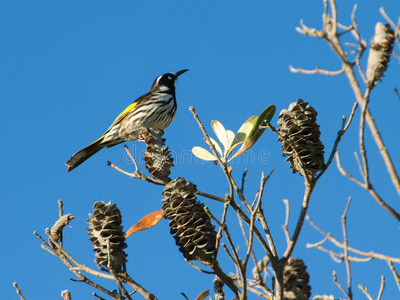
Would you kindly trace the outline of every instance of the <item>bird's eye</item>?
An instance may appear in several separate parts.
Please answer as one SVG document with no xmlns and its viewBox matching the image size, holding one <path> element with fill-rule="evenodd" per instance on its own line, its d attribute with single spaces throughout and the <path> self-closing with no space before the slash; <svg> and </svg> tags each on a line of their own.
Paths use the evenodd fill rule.
<svg viewBox="0 0 400 300">
<path fill-rule="evenodd" d="M 171 75 L 169 75 L 168 78 L 170 80 L 172 80 L 173 79 Z"/>
</svg>

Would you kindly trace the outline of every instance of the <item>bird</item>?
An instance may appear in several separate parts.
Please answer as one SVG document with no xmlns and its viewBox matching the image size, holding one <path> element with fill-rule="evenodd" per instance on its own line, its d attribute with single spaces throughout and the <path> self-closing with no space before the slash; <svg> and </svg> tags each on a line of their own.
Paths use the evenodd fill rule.
<svg viewBox="0 0 400 300">
<path fill-rule="evenodd" d="M 142 128 L 164 129 L 170 125 L 176 114 L 177 108 L 177 103 L 175 93 L 175 86 L 178 77 L 189 70 L 185 69 L 174 73 L 168 73 L 158 76 L 154 81 L 148 93 L 141 96 L 132 103 L 123 111 L 118 116 L 104 134 L 98 139 L 89 145 L 77 152 L 65 163 L 68 167 L 67 172 L 71 171 L 95 154 L 106 147 L 108 148 L 119 144 L 126 141 L 130 141 L 141 140 L 140 133 Z"/>
</svg>

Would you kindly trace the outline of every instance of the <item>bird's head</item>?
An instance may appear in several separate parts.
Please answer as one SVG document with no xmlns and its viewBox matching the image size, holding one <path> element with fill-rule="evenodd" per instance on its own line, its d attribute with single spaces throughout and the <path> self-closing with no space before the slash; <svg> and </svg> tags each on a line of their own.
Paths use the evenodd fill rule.
<svg viewBox="0 0 400 300">
<path fill-rule="evenodd" d="M 156 78 L 151 87 L 150 92 L 157 91 L 167 92 L 168 91 L 174 91 L 177 78 L 184 73 L 188 71 L 188 69 L 184 69 L 175 73 L 167 73 L 160 76 Z"/>
</svg>

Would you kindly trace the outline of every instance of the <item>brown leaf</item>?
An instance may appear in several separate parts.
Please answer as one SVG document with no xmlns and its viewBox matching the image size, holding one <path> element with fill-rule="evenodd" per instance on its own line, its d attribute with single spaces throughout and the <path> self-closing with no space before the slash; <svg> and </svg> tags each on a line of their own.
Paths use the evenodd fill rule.
<svg viewBox="0 0 400 300">
<path fill-rule="evenodd" d="M 134 233 L 138 232 L 139 231 L 148 229 L 152 227 L 158 223 L 161 219 L 163 217 L 164 213 L 163 209 L 160 209 L 149 214 L 144 217 L 134 225 L 128 230 L 125 236 L 125 238 L 127 238 Z"/>
<path fill-rule="evenodd" d="M 196 298 L 195 300 L 204 300 L 209 294 L 209 290 L 204 290 L 206 291 L 201 292 Z"/>
</svg>

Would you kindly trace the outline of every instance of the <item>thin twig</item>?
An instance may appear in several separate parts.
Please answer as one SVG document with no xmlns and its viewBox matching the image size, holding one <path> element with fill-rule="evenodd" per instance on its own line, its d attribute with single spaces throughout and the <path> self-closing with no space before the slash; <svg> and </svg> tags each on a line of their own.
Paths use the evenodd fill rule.
<svg viewBox="0 0 400 300">
<path fill-rule="evenodd" d="M 274 170 L 268 175 L 265 179 L 264 172 L 262 172 L 262 177 L 260 181 L 260 187 L 258 193 L 258 210 L 256 210 L 257 217 L 261 224 L 265 233 L 270 248 L 274 257 L 278 257 L 278 255 L 274 241 L 266 219 L 265 216 L 264 212 L 261 205 L 263 193 L 264 193 L 264 188 L 266 183 L 271 176 Z"/>
<path fill-rule="evenodd" d="M 16 291 L 16 292 L 19 296 L 21 300 L 25 300 L 24 295 L 23 297 L 22 292 L 20 288 L 18 287 L 17 282 L 14 282 L 13 285 Z"/>
<path fill-rule="evenodd" d="M 67 290 L 65 290 L 61 292 L 61 296 L 62 296 L 64 300 L 71 300 L 71 293 Z"/>
<path fill-rule="evenodd" d="M 351 299 L 347 293 L 342 285 L 338 282 L 337 275 L 335 271 L 333 271 L 333 281 L 343 293 L 348 299 L 349 297 L 349 300 Z"/>
<path fill-rule="evenodd" d="M 367 187 L 369 187 L 370 183 L 369 176 L 369 167 L 366 152 L 364 135 L 365 131 L 365 124 L 366 110 L 367 110 L 370 97 L 369 97 L 371 89 L 369 85 L 366 90 L 366 92 L 364 96 L 364 101 L 362 107 L 360 120 L 359 131 L 359 145 L 363 164 L 362 169 L 362 173 L 364 177 L 364 182 Z"/>
<path fill-rule="evenodd" d="M 397 285 L 400 292 L 400 276 L 397 272 L 393 264 L 392 260 L 388 259 L 386 260 L 388 264 L 388 265 L 392 272 Z"/>
<path fill-rule="evenodd" d="M 395 86 L 394 91 L 397 95 L 400 99 L 400 93 L 396 87 Z"/>
<path fill-rule="evenodd" d="M 377 298 L 376 300 L 380 300 L 382 296 L 385 286 L 385 279 L 384 275 L 381 275 L 381 283 Z"/>
<path fill-rule="evenodd" d="M 340 159 L 339 152 L 336 153 L 336 157 L 337 165 L 338 169 L 342 175 L 348 178 L 359 185 L 363 188 L 369 191 L 371 195 L 378 203 L 381 206 L 395 218 L 400 221 L 400 214 L 384 201 L 379 195 L 376 191 L 371 183 L 370 183 L 368 187 L 366 184 L 361 182 L 355 178 L 346 171 L 343 168 L 340 162 Z"/>
<path fill-rule="evenodd" d="M 152 178 L 146 175 L 138 170 L 134 172 L 131 173 L 124 170 L 123 170 L 114 164 L 108 161 L 108 165 L 119 172 L 128 176 L 131 178 L 134 178 L 141 179 L 154 184 L 157 185 L 165 186 L 166 182 L 156 179 Z M 198 190 L 194 193 L 205 197 L 214 200 L 221 202 L 225 202 L 226 201 L 224 198 L 220 197 L 204 192 Z M 129 151 L 129 149 L 126 150 Z"/>
<path fill-rule="evenodd" d="M 334 145 L 328 160 L 325 166 L 317 176 L 316 175 L 315 181 L 317 182 L 329 167 L 337 150 L 337 148 L 340 142 L 343 135 L 345 134 L 349 127 L 352 121 L 355 114 L 356 108 L 357 110 L 358 104 L 354 102 L 351 112 L 347 121 L 345 116 L 342 117 L 342 125 L 340 130 L 338 131 L 337 136 L 335 140 Z"/>
<path fill-rule="evenodd" d="M 134 164 L 135 168 L 135 172 L 139 171 L 139 168 L 137 163 L 132 154 L 127 145 L 124 145 L 124 149 L 125 149 L 128 155 Z"/>
<path fill-rule="evenodd" d="M 318 67 L 317 67 L 313 70 L 307 70 L 299 68 L 294 68 L 294 67 L 290 65 L 289 68 L 292 73 L 300 73 L 309 75 L 316 74 L 320 74 L 332 76 L 340 75 L 341 74 L 345 72 L 344 68 L 340 69 L 342 70 L 334 71 L 330 71 L 321 69 Z"/>
<path fill-rule="evenodd" d="M 398 24 L 397 26 L 389 17 L 386 13 L 383 7 L 382 6 L 379 10 L 379 11 L 385 19 L 391 26 L 392 27 L 395 29 L 399 30 Z"/>
<path fill-rule="evenodd" d="M 346 267 L 347 277 L 347 283 L 349 300 L 351 300 L 353 296 L 352 291 L 352 287 L 351 283 L 352 279 L 351 274 L 350 262 L 348 258 L 348 244 L 347 231 L 346 222 L 347 218 L 347 214 L 351 201 L 351 197 L 349 197 L 346 207 L 341 219 L 342 219 L 343 242 L 344 248 L 344 259 Z"/>
<path fill-rule="evenodd" d="M 93 296 L 99 299 L 100 300 L 106 300 L 106 299 L 98 295 L 97 295 L 94 291 Z"/>
<path fill-rule="evenodd" d="M 314 181 L 312 181 L 311 184 L 306 184 L 306 187 L 304 192 L 303 201 L 300 213 L 295 230 L 288 244 L 284 254 L 283 257 L 284 260 L 287 261 L 291 255 L 293 251 L 301 231 L 308 208 L 310 198 L 314 188 Z"/>
<path fill-rule="evenodd" d="M 364 185 L 363 183 L 359 181 L 351 175 L 346 171 L 343 168 L 341 164 L 340 157 L 339 151 L 338 153 L 337 151 L 336 156 L 337 167 L 340 173 L 344 176 L 363 187 L 364 187 Z"/>
<path fill-rule="evenodd" d="M 367 288 L 362 286 L 363 285 L 359 284 L 358 287 L 364 294 L 368 299 L 369 300 L 373 300 L 372 296 L 369 294 Z"/>
<path fill-rule="evenodd" d="M 185 259 L 186 262 L 191 266 L 201 272 L 207 274 L 215 274 L 215 272 L 211 271 L 207 271 L 203 269 L 202 269 L 194 264 L 189 260 Z"/>
<path fill-rule="evenodd" d="M 371 251 L 369 252 L 362 251 L 351 247 L 347 247 L 349 251 L 354 253 L 360 255 L 370 258 L 373 258 L 400 263 L 400 258 L 397 258 L 391 257 Z M 313 228 L 319 232 L 332 243 L 337 247 L 343 249 L 344 249 L 344 245 L 331 236 L 331 234 L 325 232 L 320 228 L 311 220 L 309 216 L 307 216 L 307 220 Z"/>
<path fill-rule="evenodd" d="M 283 226 L 282 227 L 283 230 L 285 235 L 287 244 L 288 244 L 290 240 L 290 236 L 288 228 L 289 219 L 290 215 L 290 206 L 289 201 L 288 199 L 284 199 L 283 201 L 285 205 L 285 221 Z"/>
</svg>

